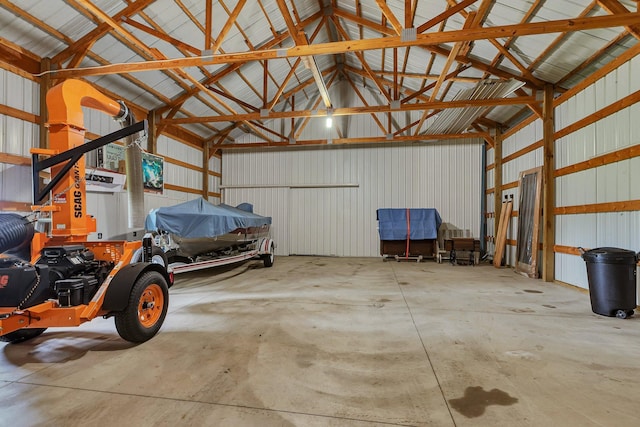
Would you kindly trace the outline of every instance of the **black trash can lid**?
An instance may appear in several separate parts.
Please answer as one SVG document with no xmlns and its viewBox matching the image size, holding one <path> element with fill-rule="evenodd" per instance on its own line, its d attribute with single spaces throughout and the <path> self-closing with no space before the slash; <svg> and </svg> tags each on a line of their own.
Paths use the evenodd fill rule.
<svg viewBox="0 0 640 427">
<path fill-rule="evenodd" d="M 622 264 L 635 264 L 638 260 L 636 252 L 629 250 L 619 248 L 607 247 L 597 248 L 586 251 L 582 254 L 582 258 L 587 262 L 599 263 Z"/>
</svg>

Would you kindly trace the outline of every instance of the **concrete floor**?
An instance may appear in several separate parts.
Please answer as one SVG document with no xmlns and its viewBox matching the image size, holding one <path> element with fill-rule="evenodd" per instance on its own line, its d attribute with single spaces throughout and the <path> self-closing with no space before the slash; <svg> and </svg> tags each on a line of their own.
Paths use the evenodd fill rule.
<svg viewBox="0 0 640 427">
<path fill-rule="evenodd" d="M 570 288 L 521 277 L 510 270 L 484 265 L 476 267 L 352 258 L 279 257 L 272 269 L 253 261 L 235 267 L 180 275 L 170 293 L 170 311 L 158 336 L 137 347 L 119 339 L 112 321 L 99 319 L 78 328 L 50 330 L 38 338 L 19 344 L 0 344 L 0 425 L 193 426 L 363 426 L 386 425 L 480 426 L 592 426 L 637 425 L 640 414 L 640 317 L 623 320 L 592 314 L 587 294 Z"/>
</svg>

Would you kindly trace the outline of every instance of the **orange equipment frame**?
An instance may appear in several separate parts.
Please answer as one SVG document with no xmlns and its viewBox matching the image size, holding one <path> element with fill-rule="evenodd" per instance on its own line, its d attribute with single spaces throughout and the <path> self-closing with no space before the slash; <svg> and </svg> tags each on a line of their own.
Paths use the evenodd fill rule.
<svg viewBox="0 0 640 427">
<path fill-rule="evenodd" d="M 0 336 L 23 328 L 41 328 L 67 326 L 76 326 L 114 311 L 113 307 L 104 307 L 107 290 L 112 282 L 125 282 L 122 287 L 130 289 L 137 276 L 149 269 L 160 271 L 171 284 L 173 275 L 155 264 L 131 266 L 132 260 L 142 246 L 142 242 L 114 241 L 88 242 L 88 234 L 96 231 L 95 218 L 86 214 L 85 160 L 81 154 L 74 164 L 51 166 L 51 175 L 66 174 L 52 187 L 49 203 L 41 206 L 33 206 L 33 210 L 51 213 L 51 234 L 35 233 L 31 246 L 31 255 L 33 264 L 39 257 L 43 247 L 76 244 L 83 244 L 94 253 L 95 259 L 113 262 L 114 266 L 89 303 L 70 307 L 61 307 L 54 299 L 23 309 L 16 307 L 0 307 Z M 82 106 L 98 110 L 121 120 L 129 114 L 127 107 L 122 103 L 109 98 L 84 81 L 76 80 L 67 80 L 52 88 L 47 94 L 46 101 L 49 114 L 49 149 L 31 149 L 35 161 L 39 155 L 55 156 L 83 145 L 85 134 Z M 72 168 L 71 173 L 65 173 L 65 168 Z M 128 271 L 116 277 L 124 269 Z"/>
</svg>

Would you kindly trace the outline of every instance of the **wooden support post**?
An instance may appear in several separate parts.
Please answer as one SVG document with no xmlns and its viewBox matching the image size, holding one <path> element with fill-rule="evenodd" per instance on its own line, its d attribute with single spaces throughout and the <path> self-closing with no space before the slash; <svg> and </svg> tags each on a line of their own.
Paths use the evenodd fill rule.
<svg viewBox="0 0 640 427">
<path fill-rule="evenodd" d="M 555 280 L 555 255 L 554 251 L 555 239 L 555 149 L 555 141 L 554 134 L 555 130 L 553 101 L 554 91 L 553 85 L 547 84 L 544 91 L 543 114 L 543 143 L 544 141 L 543 188 L 544 199 L 543 208 L 543 262 L 542 277 L 544 281 L 551 282 Z"/>
<path fill-rule="evenodd" d="M 497 237 L 498 221 L 501 216 L 502 202 L 502 147 L 503 143 L 502 138 L 502 133 L 500 128 L 496 128 L 495 130 L 494 165 L 494 246 L 495 244 L 495 238 Z"/>
<path fill-rule="evenodd" d="M 203 147 L 202 168 L 202 195 L 204 199 L 208 201 L 209 193 L 209 169 L 210 147 L 210 142 L 205 142 Z"/>
<path fill-rule="evenodd" d="M 263 72 L 264 70 L 263 77 L 263 108 L 267 108 L 268 106 L 268 61 L 263 61 Z"/>
<path fill-rule="evenodd" d="M 157 129 L 158 129 L 157 122 L 157 110 L 150 110 L 148 114 L 148 125 L 147 146 L 146 148 L 147 152 L 155 154 L 157 153 L 157 140 L 158 136 Z"/>
<path fill-rule="evenodd" d="M 49 134 L 46 125 L 48 119 L 48 115 L 46 101 L 46 95 L 52 85 L 51 74 L 47 73 L 40 78 L 39 117 L 39 148 L 48 148 L 49 144 L 48 139 Z M 51 62 L 50 58 L 43 58 L 40 65 L 41 72 L 50 71 L 51 67 Z"/>
</svg>

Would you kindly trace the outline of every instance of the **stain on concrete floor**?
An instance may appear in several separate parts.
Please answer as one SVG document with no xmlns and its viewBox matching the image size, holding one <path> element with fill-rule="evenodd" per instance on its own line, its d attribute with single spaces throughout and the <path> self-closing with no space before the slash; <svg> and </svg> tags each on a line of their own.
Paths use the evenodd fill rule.
<svg viewBox="0 0 640 427">
<path fill-rule="evenodd" d="M 448 400 L 452 408 L 467 418 L 476 418 L 482 416 L 485 412 L 487 407 L 493 405 L 510 406 L 518 402 L 518 399 L 511 396 L 507 393 L 501 390 L 495 388 L 489 391 L 485 391 L 482 386 L 467 387 L 463 397 Z"/>
</svg>

